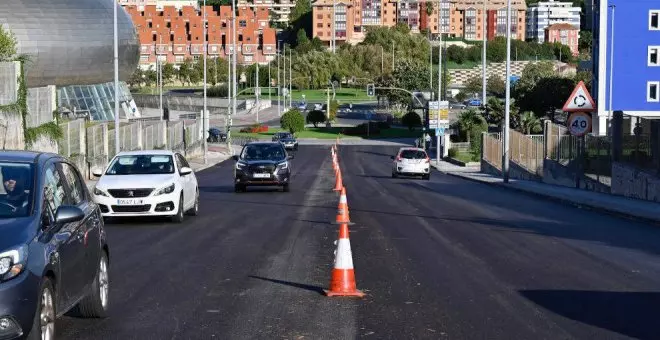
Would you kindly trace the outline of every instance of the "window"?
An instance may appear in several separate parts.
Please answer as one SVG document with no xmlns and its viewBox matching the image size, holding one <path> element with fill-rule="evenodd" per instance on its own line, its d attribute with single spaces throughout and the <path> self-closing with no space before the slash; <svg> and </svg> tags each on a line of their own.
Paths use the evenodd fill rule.
<svg viewBox="0 0 660 340">
<path fill-rule="evenodd" d="M 32 197 L 33 192 L 32 187 L 34 178 L 32 165 L 25 163 L 0 163 L 0 170 L 1 181 L 0 190 L 0 218 L 13 218 L 23 216 L 27 216 L 31 209 Z"/>
<path fill-rule="evenodd" d="M 649 30 L 660 30 L 660 10 L 651 10 L 649 13 Z"/>
<path fill-rule="evenodd" d="M 60 206 L 67 203 L 65 200 L 66 198 L 64 187 L 64 183 L 61 177 L 60 173 L 55 167 L 55 165 L 50 165 L 45 172 L 45 180 L 44 197 L 53 215 Z"/>
<path fill-rule="evenodd" d="M 648 66 L 660 66 L 660 46 L 649 46 L 648 49 Z"/>
<path fill-rule="evenodd" d="M 76 169 L 71 165 L 66 163 L 62 163 L 62 170 L 70 191 L 71 204 L 78 205 L 83 201 L 85 197 L 83 189 L 83 185 L 78 174 Z"/>
<path fill-rule="evenodd" d="M 647 83 L 647 101 L 650 102 L 660 102 L 660 81 L 652 81 Z"/>
</svg>

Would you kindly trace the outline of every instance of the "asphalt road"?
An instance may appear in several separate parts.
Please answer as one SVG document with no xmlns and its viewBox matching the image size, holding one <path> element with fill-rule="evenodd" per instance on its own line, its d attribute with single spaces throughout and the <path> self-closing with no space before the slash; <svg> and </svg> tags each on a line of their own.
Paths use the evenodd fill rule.
<svg viewBox="0 0 660 340">
<path fill-rule="evenodd" d="M 368 294 L 363 300 L 324 297 L 320 292 L 329 284 L 337 227 L 328 223 L 336 215 L 337 195 L 329 190 L 333 186 L 328 146 L 302 146 L 294 161 L 294 183 L 290 194 L 263 190 L 237 194 L 233 192 L 230 161 L 199 173 L 201 196 L 201 216 L 189 217 L 182 226 L 160 221 L 133 220 L 107 226 L 111 250 L 111 311 L 108 320 L 88 320 L 66 317 L 58 323 L 60 337 L 67 339 L 570 339 L 654 339 L 660 335 L 657 319 L 660 311 L 660 229 L 559 204 L 434 172 L 430 181 L 390 178 L 390 158 L 396 146 L 341 146 L 340 153 L 351 216 L 351 241 L 358 286 Z"/>
</svg>

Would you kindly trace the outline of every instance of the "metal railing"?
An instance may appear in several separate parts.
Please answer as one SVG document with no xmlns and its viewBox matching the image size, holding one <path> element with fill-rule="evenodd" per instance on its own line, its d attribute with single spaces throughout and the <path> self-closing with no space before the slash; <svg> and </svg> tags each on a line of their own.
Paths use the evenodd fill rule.
<svg viewBox="0 0 660 340">
<path fill-rule="evenodd" d="M 543 136 L 534 135 L 530 136 L 525 135 L 515 130 L 510 130 L 510 150 L 511 160 L 520 166 L 533 173 L 539 176 L 543 176 L 543 160 L 544 156 L 543 149 Z"/>
</svg>

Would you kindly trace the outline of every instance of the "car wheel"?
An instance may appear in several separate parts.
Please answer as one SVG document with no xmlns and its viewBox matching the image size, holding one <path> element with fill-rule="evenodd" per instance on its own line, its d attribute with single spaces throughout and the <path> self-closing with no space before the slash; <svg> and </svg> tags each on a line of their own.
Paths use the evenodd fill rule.
<svg viewBox="0 0 660 340">
<path fill-rule="evenodd" d="M 183 195 L 180 196 L 180 198 L 177 213 L 177 214 L 171 217 L 172 221 L 176 223 L 180 223 L 183 222 L 184 218 L 183 198 Z"/>
<path fill-rule="evenodd" d="M 234 191 L 237 193 L 246 192 L 247 190 L 246 186 L 242 185 L 236 184 L 234 188 Z"/>
<path fill-rule="evenodd" d="M 392 178 L 397 178 L 398 176 L 398 174 L 394 172 L 392 172 Z"/>
<path fill-rule="evenodd" d="M 282 191 L 285 192 L 290 192 L 290 185 L 288 184 L 284 184 L 282 188 Z"/>
<path fill-rule="evenodd" d="M 197 189 L 196 192 L 195 202 L 193 207 L 188 211 L 188 215 L 193 216 L 197 216 L 199 212 L 199 189 Z"/>
<path fill-rule="evenodd" d="M 82 316 L 86 318 L 105 318 L 107 314 L 109 302 L 109 270 L 107 254 L 103 251 L 99 262 L 97 274 L 91 287 L 91 292 L 78 304 L 77 309 Z"/>
<path fill-rule="evenodd" d="M 430 174 L 425 174 L 424 176 L 423 174 L 423 179 L 426 180 L 430 180 Z"/>
<path fill-rule="evenodd" d="M 51 280 L 45 277 L 41 283 L 39 303 L 35 315 L 33 324 L 28 339 L 33 340 L 51 340 L 55 338 L 55 320 L 56 316 L 55 293 Z"/>
</svg>

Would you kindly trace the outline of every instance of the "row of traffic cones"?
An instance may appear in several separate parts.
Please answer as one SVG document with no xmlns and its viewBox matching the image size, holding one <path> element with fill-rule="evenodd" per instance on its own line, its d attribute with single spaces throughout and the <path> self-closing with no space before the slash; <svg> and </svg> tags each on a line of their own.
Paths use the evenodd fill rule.
<svg viewBox="0 0 660 340">
<path fill-rule="evenodd" d="M 343 182 L 337 154 L 337 146 L 339 139 L 338 137 L 336 142 L 331 148 L 331 152 L 333 167 L 335 174 L 335 186 L 332 190 L 340 193 L 337 215 L 334 223 L 339 225 L 339 239 L 335 243 L 337 246 L 335 253 L 334 267 L 331 275 L 330 288 L 324 292 L 329 296 L 337 296 L 362 297 L 366 294 L 357 289 L 351 251 L 348 226 L 353 224 L 350 220 L 346 192 Z"/>
</svg>

